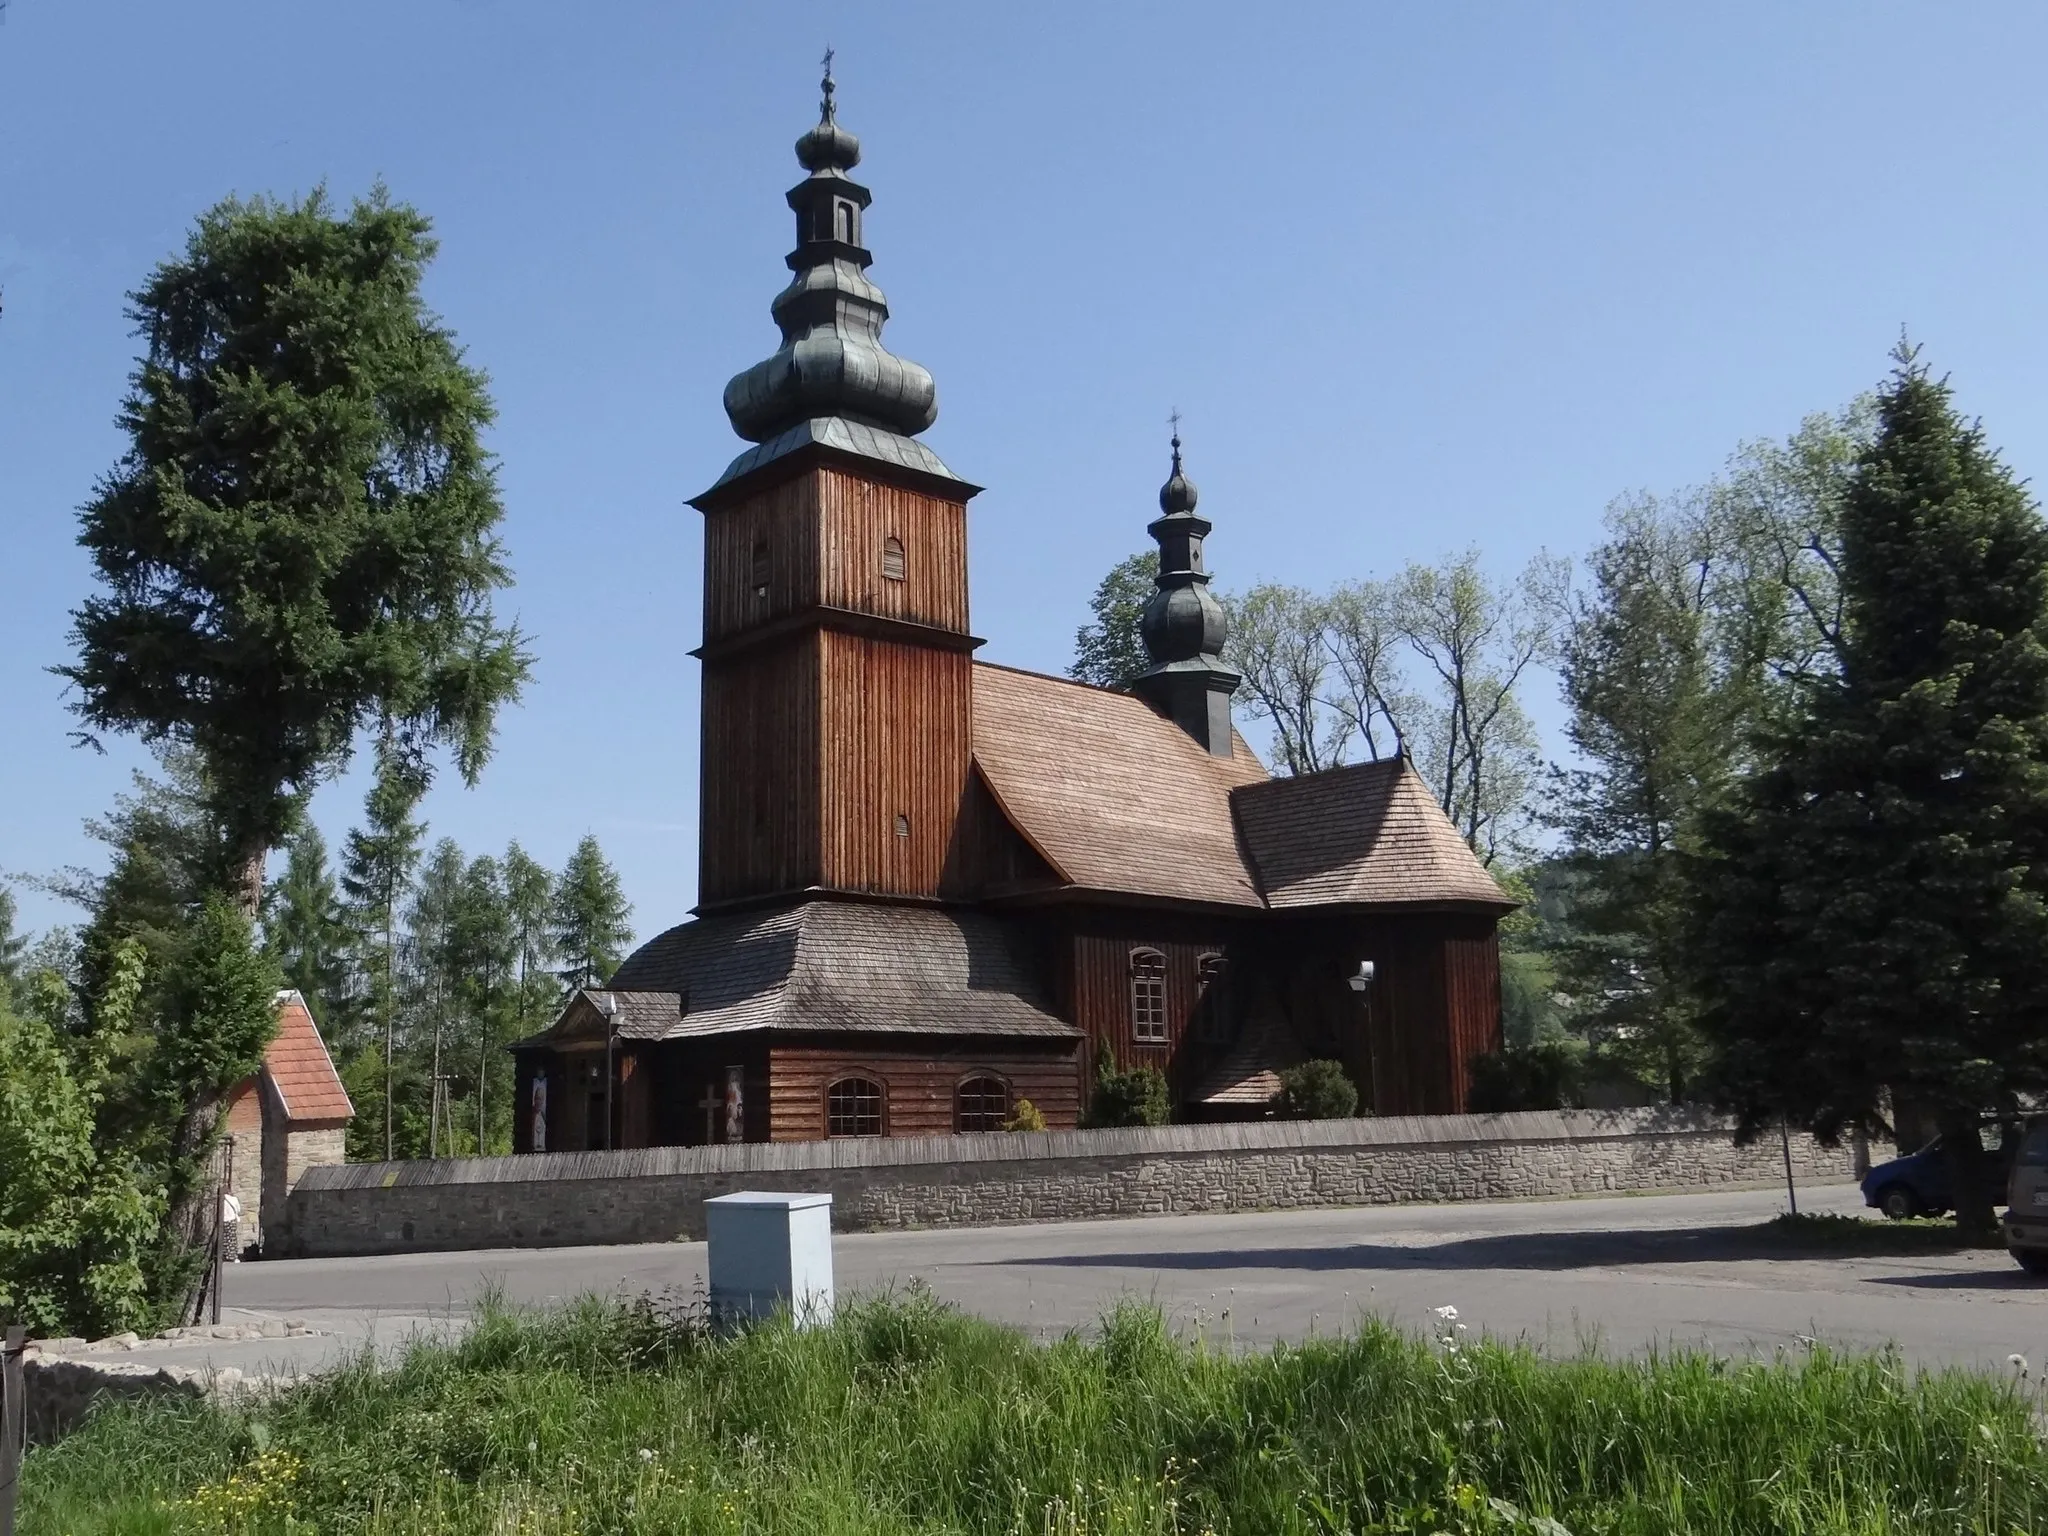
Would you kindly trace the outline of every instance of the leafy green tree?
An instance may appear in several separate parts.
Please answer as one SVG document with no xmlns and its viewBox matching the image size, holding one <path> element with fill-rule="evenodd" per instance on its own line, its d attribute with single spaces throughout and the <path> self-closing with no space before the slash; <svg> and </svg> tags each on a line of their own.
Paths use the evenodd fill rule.
<svg viewBox="0 0 2048 1536">
<path fill-rule="evenodd" d="M 1156 549 L 1140 552 L 1121 561 L 1106 574 L 1089 600 L 1093 619 L 1076 632 L 1075 657 L 1068 670 L 1070 678 L 1108 688 L 1126 690 L 1150 664 L 1138 629 L 1145 606 L 1156 589 L 1158 558 Z"/>
<path fill-rule="evenodd" d="M 1358 1113 L 1359 1093 L 1340 1061 L 1324 1059 L 1308 1061 L 1280 1073 L 1280 1086 L 1273 1105 L 1283 1117 L 1293 1119 L 1349 1119 Z"/>
<path fill-rule="evenodd" d="M 551 937 L 561 968 L 556 972 L 565 989 L 603 986 L 617 967 L 633 935 L 628 921 L 632 909 L 625 899 L 619 876 L 605 859 L 594 835 L 584 835 L 556 882 L 551 904 Z"/>
<path fill-rule="evenodd" d="M 1721 1090 L 1752 1131 L 1781 1114 L 1831 1136 L 1850 1126 L 1877 1127 L 1886 1088 L 1934 1109 L 1945 1133 L 1963 1226 L 1985 1232 L 1992 1218 L 1978 1135 L 1980 1116 L 2048 1086 L 2048 652 L 2048 532 L 2030 499 L 1911 351 L 1901 349 L 1896 372 L 1878 398 L 1878 436 L 1860 458 L 1841 510 L 1839 668 L 1797 680 L 1793 705 L 1763 733 L 1758 762 L 1725 809 L 1708 813 L 1695 879 L 1694 965 L 1705 1025 L 1721 1049 Z"/>
<path fill-rule="evenodd" d="M 344 915 L 353 937 L 354 959 L 367 1016 L 381 1034 L 383 1071 L 375 1102 L 383 1128 L 383 1158 L 388 1161 L 395 1157 L 399 939 L 402 914 L 420 855 L 425 828 L 412 818 L 425 786 L 404 760 L 380 751 L 378 770 L 365 800 L 365 825 L 350 831 L 345 841 L 341 886 L 346 902 Z M 368 1102 L 351 1094 L 360 1107 Z M 357 1124 L 368 1123 L 359 1113 Z"/>
<path fill-rule="evenodd" d="M 264 927 L 265 946 L 279 966 L 286 984 L 308 998 L 316 1017 L 331 1029 L 341 1021 L 341 1003 L 347 995 L 349 933 L 324 839 L 316 826 L 307 820 L 289 842 L 284 873 L 269 892 Z"/>
<path fill-rule="evenodd" d="M 419 286 L 435 250 L 426 218 L 377 192 L 338 216 L 320 190 L 297 202 L 228 199 L 201 216 L 182 256 L 163 263 L 131 298 L 131 316 L 145 344 L 119 419 L 129 445 L 81 513 L 83 543 L 105 588 L 74 613 L 77 661 L 64 669 L 87 731 L 123 731 L 192 748 L 202 760 L 220 837 L 212 884 L 259 911 L 266 855 L 289 833 L 298 800 L 344 764 L 363 728 L 384 724 L 408 758 L 445 744 L 465 779 L 474 780 L 488 755 L 497 708 L 517 695 L 529 667 L 517 632 L 496 623 L 490 599 L 509 580 L 496 537 L 501 503 L 481 434 L 494 415 L 482 374 L 465 364 L 452 334 L 426 309 Z"/>
<path fill-rule="evenodd" d="M 1680 859 L 1703 809 L 1721 792 L 1734 765 L 1731 741 L 1743 723 L 1717 668 L 1707 599 L 1715 555 L 1707 528 L 1686 510 L 1636 498 L 1610 508 L 1607 539 L 1590 559 L 1592 585 L 1574 604 L 1560 667 L 1570 718 L 1568 734 L 1584 767 L 1558 775 L 1555 822 L 1565 834 L 1575 881 L 1573 935 L 1558 951 L 1562 982 L 1582 1003 L 1576 1023 L 1607 1054 L 1681 1103 L 1690 1095 L 1704 1054 L 1679 948 L 1688 899 Z"/>
<path fill-rule="evenodd" d="M 1267 582 L 1224 600 L 1231 621 L 1225 657 L 1243 676 L 1238 697 L 1248 714 L 1271 725 L 1281 768 L 1289 774 L 1311 773 L 1342 764 L 1353 725 L 1346 712 L 1331 707 L 1329 683 L 1333 660 L 1326 636 L 1330 612 L 1324 601 L 1306 589 Z"/>
<path fill-rule="evenodd" d="M 161 1193 L 144 1178 L 124 1149 L 105 1146 L 96 1133 L 99 1100 L 106 1086 L 109 1063 L 94 1041 L 67 1028 L 67 990 L 62 981 L 44 972 L 23 979 L 32 1004 L 18 1009 L 0 994 L 0 1320 L 24 1324 L 35 1334 L 96 1336 L 151 1323 L 149 1264 L 161 1221 Z M 100 1017 L 124 1023 L 142 996 L 146 958 L 142 944 L 131 940 L 113 957 Z"/>
<path fill-rule="evenodd" d="M 467 1014 L 476 1039 L 476 1068 L 472 1092 L 477 1154 L 485 1155 L 493 1148 L 493 1124 L 501 1122 L 510 1131 L 510 1084 L 494 1047 L 510 1020 L 516 999 L 512 982 L 517 955 L 514 923 L 498 861 L 485 855 L 470 861 L 464 873 L 459 914 L 459 931 L 464 957 L 463 987 Z M 505 1078 L 503 1094 L 496 1091 L 496 1079 Z M 509 1151 L 509 1133 L 503 1139 Z"/>
<path fill-rule="evenodd" d="M 21 982 L 23 958 L 30 941 L 26 935 L 17 933 L 15 927 L 18 909 L 12 890 L 0 884 L 0 998 L 9 997 Z"/>
<path fill-rule="evenodd" d="M 412 1000 L 415 1016 L 413 1037 L 430 1042 L 428 1083 L 430 1095 L 427 1157 L 440 1156 L 444 1129 L 444 1047 L 451 1030 L 459 1032 L 468 954 L 465 946 L 463 902 L 464 858 L 454 840 L 443 838 L 431 849 L 422 865 L 408 919 L 409 949 L 413 965 Z"/>
</svg>

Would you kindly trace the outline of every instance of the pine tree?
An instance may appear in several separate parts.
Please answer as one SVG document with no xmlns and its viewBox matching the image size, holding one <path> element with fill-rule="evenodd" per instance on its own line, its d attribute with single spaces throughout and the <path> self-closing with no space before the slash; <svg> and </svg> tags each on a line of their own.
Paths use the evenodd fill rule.
<svg viewBox="0 0 2048 1536">
<path fill-rule="evenodd" d="M 365 802 L 365 826 L 351 831 L 345 841 L 342 886 L 360 974 L 359 983 L 369 1019 L 380 1029 L 383 1045 L 382 1106 L 384 1159 L 395 1157 L 395 1057 L 398 1002 L 398 931 L 425 829 L 411 818 L 425 786 L 393 755 L 380 753 L 379 769 Z"/>
<path fill-rule="evenodd" d="M 1729 810 L 1708 817 L 1706 855 L 1696 865 L 1695 978 L 1722 1055 L 1722 1089 L 1753 1130 L 1780 1113 L 1831 1135 L 1853 1125 L 1877 1128 L 1885 1090 L 1935 1109 L 1949 1149 L 1959 1223 L 1982 1232 L 1993 1221 L 1978 1138 L 1982 1114 L 2048 1087 L 2048 530 L 2026 494 L 1911 351 L 1905 350 L 1879 402 L 1879 434 L 1859 461 L 1841 513 L 1841 669 L 1802 684 L 1798 709 L 1773 730 Z"/>
<path fill-rule="evenodd" d="M 512 1013 L 518 1036 L 525 1037 L 535 1016 L 544 1011 L 556 996 L 556 982 L 548 970 L 555 958 L 551 925 L 554 881 L 551 873 L 515 841 L 509 846 L 501 868 L 505 897 L 513 938 L 517 969 L 516 995 Z"/>
<path fill-rule="evenodd" d="M 587 834 L 580 842 L 556 882 L 551 907 L 551 938 L 562 968 L 556 971 L 565 989 L 602 986 L 609 980 L 633 934 L 628 922 L 632 909 L 625 899 L 619 877 L 605 859 L 595 837 Z"/>
<path fill-rule="evenodd" d="M 1076 631 L 1075 658 L 1068 670 L 1069 677 L 1103 687 L 1126 690 L 1150 664 L 1138 628 L 1145 606 L 1156 589 L 1158 551 L 1149 549 L 1122 560 L 1106 574 L 1089 600 L 1093 620 Z"/>
<path fill-rule="evenodd" d="M 289 842 L 284 875 L 268 890 L 264 926 L 266 949 L 277 962 L 287 985 L 305 995 L 317 1018 L 332 1031 L 341 1023 L 340 1003 L 346 994 L 349 935 L 324 839 L 316 826 L 307 820 Z"/>
</svg>

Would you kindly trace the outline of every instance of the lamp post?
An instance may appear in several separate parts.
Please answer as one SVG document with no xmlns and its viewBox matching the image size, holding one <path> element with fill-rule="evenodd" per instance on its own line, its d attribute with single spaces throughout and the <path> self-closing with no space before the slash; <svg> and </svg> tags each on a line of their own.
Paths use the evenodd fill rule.
<svg viewBox="0 0 2048 1536">
<path fill-rule="evenodd" d="M 1372 1111 L 1377 1114 L 1382 1094 L 1382 1083 L 1371 1006 L 1371 991 L 1377 970 L 1374 961 L 1367 959 L 1360 962 L 1357 972 L 1347 978 L 1347 985 L 1359 999 L 1364 1014 L 1369 1071 L 1371 1075 Z"/>
<path fill-rule="evenodd" d="M 594 998 L 606 1021 L 605 1079 L 605 1120 L 603 1150 L 614 1150 L 615 1048 L 618 1006 L 615 996 L 609 992 L 594 994 Z"/>
</svg>

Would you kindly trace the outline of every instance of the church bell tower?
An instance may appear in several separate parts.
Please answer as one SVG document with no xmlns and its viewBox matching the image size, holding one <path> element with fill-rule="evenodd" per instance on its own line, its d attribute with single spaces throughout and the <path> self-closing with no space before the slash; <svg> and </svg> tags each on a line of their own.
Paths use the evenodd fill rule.
<svg viewBox="0 0 2048 1536">
<path fill-rule="evenodd" d="M 693 505 L 706 515 L 701 757 L 700 912 L 820 891 L 935 899 L 969 769 L 971 652 L 980 643 L 968 630 L 966 502 L 977 493 L 916 438 L 937 418 L 935 381 L 925 368 L 889 353 L 880 340 L 889 307 L 866 272 L 873 259 L 862 238 L 871 193 L 849 174 L 860 161 L 860 141 L 837 122 L 828 53 L 820 121 L 795 144 L 806 177 L 786 195 L 798 229 L 789 282 L 771 305 L 781 347 L 729 381 L 723 403 L 736 433 L 753 443 Z"/>
</svg>

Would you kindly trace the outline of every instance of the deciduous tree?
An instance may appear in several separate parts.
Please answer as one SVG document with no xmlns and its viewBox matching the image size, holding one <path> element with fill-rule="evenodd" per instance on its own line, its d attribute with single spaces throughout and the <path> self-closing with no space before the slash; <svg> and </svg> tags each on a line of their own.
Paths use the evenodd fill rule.
<svg viewBox="0 0 2048 1536">
<path fill-rule="evenodd" d="M 1159 556 L 1154 548 L 1127 557 L 1106 574 L 1089 600 L 1093 619 L 1076 632 L 1074 660 L 1068 669 L 1070 678 L 1108 688 L 1125 689 L 1150 665 L 1138 628 L 1145 606 L 1155 590 Z"/>
</svg>

